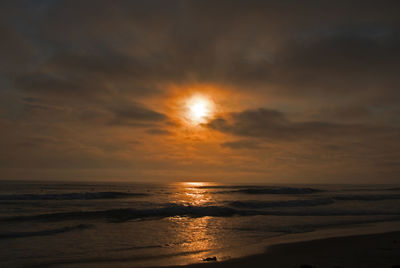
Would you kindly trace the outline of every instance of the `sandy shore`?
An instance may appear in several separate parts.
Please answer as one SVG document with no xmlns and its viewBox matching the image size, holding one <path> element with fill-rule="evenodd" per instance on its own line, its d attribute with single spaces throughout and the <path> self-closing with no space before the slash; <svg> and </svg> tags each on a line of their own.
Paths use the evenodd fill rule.
<svg viewBox="0 0 400 268">
<path fill-rule="evenodd" d="M 267 248 L 265 253 L 247 257 L 219 262 L 212 261 L 203 263 L 184 266 L 170 266 L 174 267 L 196 268 L 200 267 L 206 268 L 221 267 L 244 267 L 249 268 L 253 267 L 274 268 L 297 268 L 301 267 L 332 268 L 346 267 L 353 268 L 373 268 L 398 267 L 395 265 L 400 265 L 400 232 L 392 232 L 388 233 L 363 235 L 322 239 L 310 241 L 276 245 Z"/>
</svg>

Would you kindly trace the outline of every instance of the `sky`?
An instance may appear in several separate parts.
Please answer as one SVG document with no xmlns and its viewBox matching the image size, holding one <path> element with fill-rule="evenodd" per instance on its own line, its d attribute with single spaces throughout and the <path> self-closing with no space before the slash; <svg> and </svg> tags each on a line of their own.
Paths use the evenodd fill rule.
<svg viewBox="0 0 400 268">
<path fill-rule="evenodd" d="M 400 1 L 325 1 L 293 1 L 287 0 L 265 1 L 154 0 L 138 1 L 12 1 L 0 2 L 0 180 L 139 181 L 197 181 L 281 183 L 400 183 Z"/>
</svg>

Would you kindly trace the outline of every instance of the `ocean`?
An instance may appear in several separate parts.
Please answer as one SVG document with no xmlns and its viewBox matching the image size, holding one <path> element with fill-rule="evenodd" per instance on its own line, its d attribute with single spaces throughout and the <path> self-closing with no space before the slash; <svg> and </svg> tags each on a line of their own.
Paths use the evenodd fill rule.
<svg viewBox="0 0 400 268">
<path fill-rule="evenodd" d="M 135 267 L 177 265 L 202 262 L 215 256 L 218 261 L 253 254 L 264 250 L 265 245 L 300 239 L 309 239 L 362 232 L 382 232 L 391 228 L 400 230 L 400 187 L 393 185 L 233 185 L 213 183 L 184 182 L 164 184 L 124 183 L 80 183 L 20 182 L 2 181 L 0 187 L 0 267 Z"/>
</svg>

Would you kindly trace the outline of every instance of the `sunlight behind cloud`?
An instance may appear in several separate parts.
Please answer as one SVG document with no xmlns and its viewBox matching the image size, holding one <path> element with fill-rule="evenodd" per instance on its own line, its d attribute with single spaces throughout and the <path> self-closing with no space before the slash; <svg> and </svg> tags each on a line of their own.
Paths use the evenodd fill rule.
<svg viewBox="0 0 400 268">
<path fill-rule="evenodd" d="M 212 101 L 206 97 L 201 95 L 195 95 L 193 96 L 187 100 L 186 107 L 187 112 L 186 116 L 189 121 L 194 124 L 198 124 L 207 122 L 207 121 L 212 114 L 214 109 L 214 105 Z"/>
</svg>

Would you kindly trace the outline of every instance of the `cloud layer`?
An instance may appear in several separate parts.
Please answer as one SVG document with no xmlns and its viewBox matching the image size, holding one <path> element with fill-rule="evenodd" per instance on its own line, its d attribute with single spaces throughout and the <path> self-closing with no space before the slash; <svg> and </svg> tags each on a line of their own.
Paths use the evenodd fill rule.
<svg viewBox="0 0 400 268">
<path fill-rule="evenodd" d="M 400 20 L 398 14 L 400 3 L 395 1 L 199 1 L 89 1 L 3 1 L 0 5 L 0 57 L 0 146 L 0 179 L 15 178 L 107 178 L 152 180 L 165 179 L 251 179 L 261 181 L 346 181 L 350 178 L 357 182 L 397 181 L 400 168 L 399 154 L 400 102 Z M 186 127 L 177 110 L 175 100 L 179 97 L 212 85 L 217 112 L 207 123 L 195 129 Z"/>
</svg>

